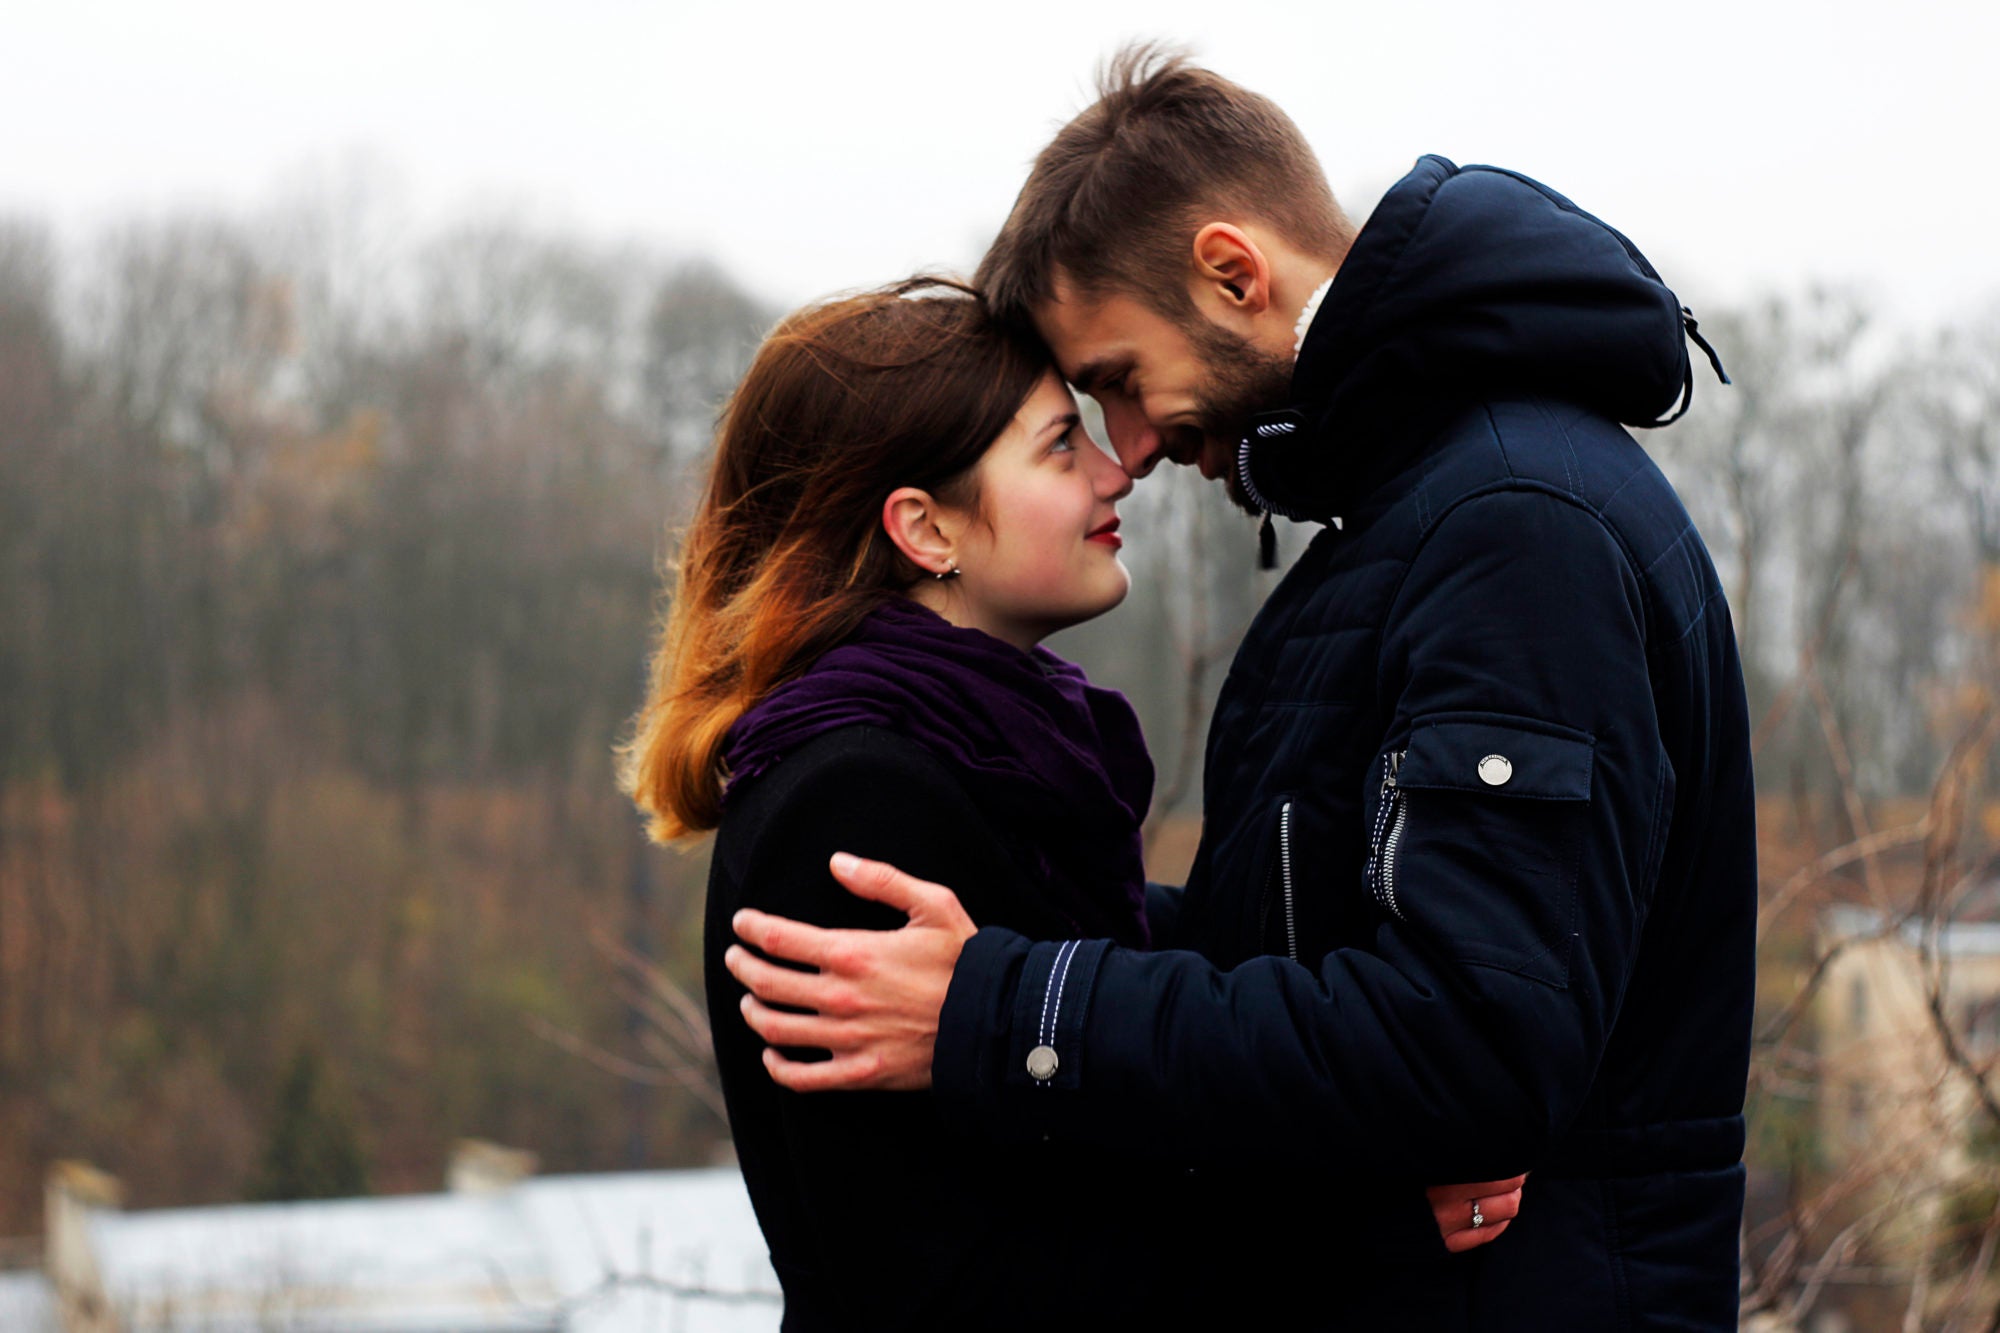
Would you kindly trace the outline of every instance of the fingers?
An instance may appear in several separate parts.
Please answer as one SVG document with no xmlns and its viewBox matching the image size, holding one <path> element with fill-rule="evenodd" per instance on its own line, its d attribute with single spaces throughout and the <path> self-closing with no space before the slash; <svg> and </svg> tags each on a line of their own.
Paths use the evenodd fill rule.
<svg viewBox="0 0 2000 1333">
<path fill-rule="evenodd" d="M 727 969 L 748 990 L 767 1003 L 812 1009 L 824 1013 L 839 1014 L 851 1006 L 842 1003 L 844 988 L 838 981 L 823 974 L 802 972 L 760 959 L 740 945 L 732 945 L 725 951 L 724 962 Z"/>
<path fill-rule="evenodd" d="M 806 965 L 825 972 L 865 977 L 888 944 L 885 937 L 899 932 L 833 930 L 750 909 L 741 909 L 731 919 L 736 936 L 768 957 Z M 916 879 L 889 865 L 839 853 L 831 857 L 830 868 L 838 880 L 856 894 L 904 910 L 913 925 L 944 928 L 948 935 L 961 943 L 977 930 L 951 889 Z M 753 981 L 734 962 L 729 969 L 748 987 L 771 1001 L 825 1007 L 810 1000 L 796 1000 Z"/>
<path fill-rule="evenodd" d="M 1484 1186 L 1455 1186 L 1433 1187 L 1427 1193 L 1440 1234 L 1448 1250 L 1458 1254 L 1497 1237 L 1521 1211 L 1522 1191 L 1518 1186 L 1497 1194 L 1472 1194 L 1473 1189 L 1509 1185 L 1504 1182 L 1489 1182 Z M 1483 1222 L 1478 1228 L 1471 1225 L 1475 1199 Z"/>
<path fill-rule="evenodd" d="M 851 1029 L 838 1020 L 827 1019 L 816 1013 L 798 1014 L 772 1008 L 752 995 L 745 995 L 740 1002 L 740 1008 L 747 1024 L 770 1046 L 805 1047 L 837 1051 L 850 1040 Z"/>
<path fill-rule="evenodd" d="M 837 932 L 750 909 L 741 909 L 732 916 L 732 927 L 739 938 L 769 956 L 817 967 L 822 966 Z"/>
<path fill-rule="evenodd" d="M 858 1087 L 916 1091 L 929 1087 L 939 1017 L 961 949 L 977 930 L 950 889 L 915 879 L 890 866 L 842 854 L 830 859 L 830 868 L 862 895 L 908 911 L 910 923 L 895 930 L 830 930 L 747 909 L 737 912 L 731 921 L 742 942 L 725 950 L 725 967 L 754 997 L 743 1002 L 744 1021 L 771 1045 L 825 1049 L 833 1053 L 832 1061 L 800 1064 L 767 1049 L 765 1059 L 774 1081 L 799 1092 Z M 804 964 L 805 972 L 784 963 Z"/>
<path fill-rule="evenodd" d="M 763 1062 L 772 1079 L 783 1087 L 800 1092 L 818 1092 L 861 1089 L 882 1086 L 883 1061 L 873 1054 L 836 1055 L 833 1059 L 821 1062 L 802 1062 L 790 1060 L 774 1049 L 768 1048 L 763 1052 Z"/>
<path fill-rule="evenodd" d="M 883 862 L 868 860 L 845 853 L 835 853 L 829 860 L 829 869 L 835 879 L 854 894 L 901 910 L 916 924 L 970 923 L 955 894 L 949 888 L 917 879 Z"/>
<path fill-rule="evenodd" d="M 1463 1253 L 1495 1240 L 1507 1229 L 1509 1222 L 1502 1222 L 1477 1229 L 1469 1229 L 1446 1236 L 1444 1244 L 1450 1253 Z"/>
</svg>

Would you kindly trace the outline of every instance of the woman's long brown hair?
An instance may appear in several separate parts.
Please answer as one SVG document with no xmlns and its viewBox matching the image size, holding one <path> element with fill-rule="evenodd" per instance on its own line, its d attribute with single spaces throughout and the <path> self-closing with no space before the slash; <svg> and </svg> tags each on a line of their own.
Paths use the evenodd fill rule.
<svg viewBox="0 0 2000 1333">
<path fill-rule="evenodd" d="M 892 545 L 881 526 L 882 503 L 899 486 L 923 487 L 945 503 L 974 504 L 969 473 L 990 444 L 1003 432 L 1050 363 L 1042 347 L 995 324 L 973 289 L 947 280 L 917 277 L 876 291 L 813 305 L 787 318 L 765 341 L 722 414 L 706 488 L 679 552 L 676 588 L 654 657 L 649 693 L 630 740 L 620 748 L 622 786 L 651 818 L 651 836 L 664 843 L 713 828 L 720 818 L 724 785 L 723 742 L 731 726 L 749 707 L 852 632 L 872 609 L 925 576 Z"/>
</svg>

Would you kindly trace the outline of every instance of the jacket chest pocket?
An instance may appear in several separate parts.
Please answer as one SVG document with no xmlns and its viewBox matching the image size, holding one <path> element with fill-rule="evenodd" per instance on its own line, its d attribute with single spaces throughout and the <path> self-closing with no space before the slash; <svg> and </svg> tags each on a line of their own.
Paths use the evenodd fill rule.
<svg viewBox="0 0 2000 1333">
<path fill-rule="evenodd" d="M 1365 883 L 1376 908 L 1432 940 L 1446 955 L 1463 962 L 1504 969 L 1557 986 L 1567 985 L 1569 946 L 1575 930 L 1576 869 L 1591 793 L 1594 744 L 1590 735 L 1530 719 L 1484 714 L 1456 714 L 1417 719 L 1406 742 L 1383 750 L 1373 768 Z"/>
</svg>

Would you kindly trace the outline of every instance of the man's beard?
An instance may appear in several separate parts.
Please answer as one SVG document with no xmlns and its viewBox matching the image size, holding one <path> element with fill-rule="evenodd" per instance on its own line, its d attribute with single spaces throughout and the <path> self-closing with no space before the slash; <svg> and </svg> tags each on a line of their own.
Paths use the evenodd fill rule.
<svg viewBox="0 0 2000 1333">
<path fill-rule="evenodd" d="M 1286 406 L 1290 402 L 1295 359 L 1268 353 L 1241 335 L 1196 315 L 1183 326 L 1205 369 L 1205 381 L 1196 395 L 1194 418 L 1197 427 L 1206 436 L 1225 441 L 1231 446 L 1223 477 L 1225 489 L 1232 501 L 1250 513 L 1263 512 L 1244 493 L 1236 465 L 1236 445 L 1242 440 L 1254 415 Z"/>
</svg>

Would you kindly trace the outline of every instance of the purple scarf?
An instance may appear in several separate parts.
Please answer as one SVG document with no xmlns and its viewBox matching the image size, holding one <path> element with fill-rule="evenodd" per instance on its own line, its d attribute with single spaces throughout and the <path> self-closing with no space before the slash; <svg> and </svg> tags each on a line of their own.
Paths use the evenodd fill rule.
<svg viewBox="0 0 2000 1333">
<path fill-rule="evenodd" d="M 1053 903 L 1081 933 L 1144 948 L 1148 941 L 1140 829 L 1150 801 L 1155 774 L 1135 714 L 1121 693 L 1090 685 L 1081 670 L 1039 647 L 1029 655 L 980 631 L 957 627 L 915 603 L 896 597 L 872 613 L 850 638 L 822 655 L 805 674 L 772 691 L 737 720 L 723 744 L 732 790 L 820 734 L 857 723 L 881 726 L 917 741 L 951 768 L 975 803 L 992 812 L 995 826 L 1040 880 Z"/>
</svg>

